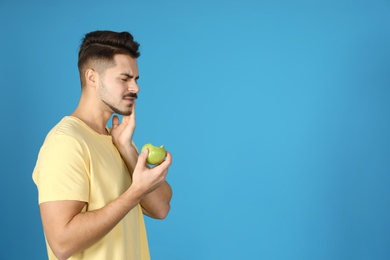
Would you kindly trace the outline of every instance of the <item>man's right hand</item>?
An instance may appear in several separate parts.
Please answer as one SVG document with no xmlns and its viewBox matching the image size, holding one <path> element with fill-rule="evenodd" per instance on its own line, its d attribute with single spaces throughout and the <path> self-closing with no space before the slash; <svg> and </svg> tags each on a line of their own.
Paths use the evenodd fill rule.
<svg viewBox="0 0 390 260">
<path fill-rule="evenodd" d="M 166 159 L 160 164 L 151 168 L 147 165 L 146 161 L 148 154 L 148 149 L 144 149 L 138 157 L 137 163 L 134 170 L 132 178 L 132 184 L 129 189 L 136 193 L 141 199 L 162 185 L 165 181 L 166 177 L 168 173 L 168 170 L 172 162 L 172 158 L 171 154 L 167 151 L 166 155 Z"/>
</svg>

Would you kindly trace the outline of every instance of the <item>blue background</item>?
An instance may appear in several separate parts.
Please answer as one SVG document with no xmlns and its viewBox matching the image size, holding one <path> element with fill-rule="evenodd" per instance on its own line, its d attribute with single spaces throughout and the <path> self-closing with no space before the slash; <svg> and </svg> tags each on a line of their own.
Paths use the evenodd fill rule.
<svg viewBox="0 0 390 260">
<path fill-rule="evenodd" d="M 96 29 L 129 30 L 141 44 L 139 63 L 141 90 L 137 106 L 137 128 L 134 141 L 140 146 L 145 143 L 164 144 L 175 158 L 168 179 L 174 190 L 171 213 L 165 221 L 146 219 L 152 259 L 187 259 L 390 259 L 390 2 L 385 0 L 347 1 L 343 0 L 301 1 L 217 1 L 209 0 L 187 1 L 22 1 L 0 0 L 1 143 L 3 150 L 1 158 L 0 197 L 1 208 L 0 259 L 46 259 L 46 251 L 37 202 L 37 192 L 31 177 L 37 154 L 46 134 L 62 117 L 71 113 L 78 103 L 80 88 L 76 63 L 78 47 L 84 34 Z"/>
</svg>

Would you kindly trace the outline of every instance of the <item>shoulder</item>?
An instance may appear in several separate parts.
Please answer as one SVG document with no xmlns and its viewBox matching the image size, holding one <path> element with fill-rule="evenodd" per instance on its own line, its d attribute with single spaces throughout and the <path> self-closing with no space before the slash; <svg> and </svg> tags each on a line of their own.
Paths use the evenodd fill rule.
<svg viewBox="0 0 390 260">
<path fill-rule="evenodd" d="M 86 140 L 90 135 L 91 137 L 91 130 L 79 119 L 75 117 L 69 116 L 65 116 L 62 120 L 55 125 L 49 132 L 46 137 L 45 142 L 49 141 L 53 139 L 71 139 L 81 141 Z"/>
<path fill-rule="evenodd" d="M 61 152 L 66 148 L 71 148 L 69 147 L 77 148 L 81 150 L 85 150 L 85 140 L 87 140 L 89 135 L 88 129 L 84 126 L 82 121 L 74 117 L 66 116 L 60 121 L 50 130 L 45 139 L 41 149 L 47 149 L 51 151 Z"/>
<path fill-rule="evenodd" d="M 48 136 L 55 135 L 65 135 L 74 136 L 78 134 L 82 134 L 83 132 L 87 132 L 88 129 L 87 129 L 85 125 L 82 121 L 75 117 L 70 116 L 66 116 L 58 123 L 52 129 L 49 133 Z"/>
</svg>

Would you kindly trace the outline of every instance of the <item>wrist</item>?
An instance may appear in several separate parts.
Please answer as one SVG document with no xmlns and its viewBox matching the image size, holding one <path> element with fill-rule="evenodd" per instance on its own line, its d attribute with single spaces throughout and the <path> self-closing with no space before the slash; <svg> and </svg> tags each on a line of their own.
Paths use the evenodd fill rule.
<svg viewBox="0 0 390 260">
<path fill-rule="evenodd" d="M 134 146 L 132 141 L 120 142 L 116 141 L 118 142 L 113 142 L 114 144 L 121 154 L 128 154 L 137 153 L 137 151 L 135 147 Z"/>
<path fill-rule="evenodd" d="M 129 171 L 130 175 L 132 175 L 136 164 L 138 159 L 138 153 L 135 147 L 131 144 L 128 144 L 125 146 L 118 145 L 117 148 L 119 152 Z"/>
<path fill-rule="evenodd" d="M 135 200 L 138 203 L 140 203 L 144 196 L 145 196 L 141 189 L 139 189 L 133 182 L 129 187 L 126 192 L 128 196 Z"/>
</svg>

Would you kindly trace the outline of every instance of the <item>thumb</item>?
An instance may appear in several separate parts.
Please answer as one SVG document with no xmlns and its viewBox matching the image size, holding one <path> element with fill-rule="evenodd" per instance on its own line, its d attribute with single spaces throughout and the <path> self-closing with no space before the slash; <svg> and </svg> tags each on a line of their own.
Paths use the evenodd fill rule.
<svg viewBox="0 0 390 260">
<path fill-rule="evenodd" d="M 117 126 L 118 128 L 119 123 L 119 119 L 118 116 L 114 115 L 116 116 L 113 116 L 112 121 L 112 127 L 114 130 Z"/>
<path fill-rule="evenodd" d="M 146 162 L 148 155 L 149 152 L 147 148 L 146 148 L 139 154 L 138 158 L 137 163 L 135 168 L 144 167 L 146 164 Z"/>
</svg>

